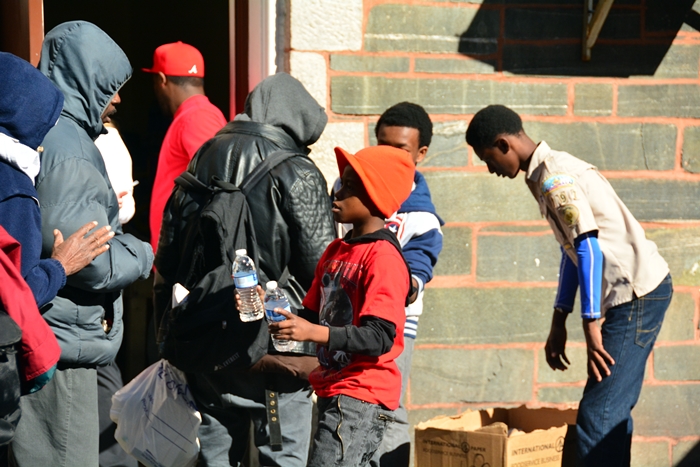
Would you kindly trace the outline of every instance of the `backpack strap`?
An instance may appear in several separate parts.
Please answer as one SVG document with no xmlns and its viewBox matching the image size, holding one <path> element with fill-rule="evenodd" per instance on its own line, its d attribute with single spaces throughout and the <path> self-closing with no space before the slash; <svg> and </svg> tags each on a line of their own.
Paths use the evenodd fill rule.
<svg viewBox="0 0 700 467">
<path fill-rule="evenodd" d="M 303 155 L 300 153 L 287 150 L 281 150 L 273 152 L 262 161 L 244 178 L 239 187 L 243 193 L 247 195 L 267 173 L 282 162 L 290 158 L 299 155 Z"/>
<path fill-rule="evenodd" d="M 239 186 L 240 190 L 246 195 L 257 185 L 266 174 L 279 164 L 292 157 L 304 154 L 288 150 L 278 150 L 273 152 L 260 162 L 243 180 Z M 287 266 L 276 281 L 281 285 L 286 284 L 290 274 Z"/>
<path fill-rule="evenodd" d="M 215 189 L 219 189 L 222 191 L 230 193 L 241 190 L 237 186 L 229 182 L 221 180 L 218 176 L 215 175 L 211 177 L 210 183 L 210 187 L 211 186 L 215 187 Z"/>
<path fill-rule="evenodd" d="M 413 287 L 412 278 L 412 271 L 403 253 L 403 251 L 399 241 L 395 234 L 387 228 L 382 228 L 375 232 L 354 239 L 350 239 L 350 232 L 347 233 L 344 240 L 349 243 L 368 243 L 380 240 L 386 240 L 395 247 L 405 264 L 408 272 L 409 282 L 409 290 L 405 300 L 405 307 L 409 306 L 410 302 L 410 298 L 417 290 Z"/>
<path fill-rule="evenodd" d="M 200 181 L 195 175 L 188 171 L 185 171 L 175 179 L 175 183 L 181 186 L 187 190 L 199 193 L 207 193 L 211 194 L 218 190 L 229 192 L 239 191 L 239 189 L 236 185 L 222 180 L 217 176 L 213 176 L 212 175 L 209 186 Z"/>
<path fill-rule="evenodd" d="M 245 194 L 249 193 L 252 188 L 272 169 L 284 161 L 292 157 L 303 154 L 296 152 L 285 150 L 280 150 L 272 153 L 262 161 L 244 178 L 239 187 L 231 183 L 223 181 L 216 176 L 212 176 L 209 186 L 199 180 L 195 175 L 188 171 L 184 172 L 175 179 L 175 183 L 190 191 L 201 193 L 211 193 L 217 188 L 227 192 L 232 192 L 239 189 Z"/>
<path fill-rule="evenodd" d="M 175 179 L 175 183 L 189 191 L 200 193 L 211 193 L 214 191 L 210 187 L 202 182 L 193 174 L 188 171 L 185 171 L 179 176 Z"/>
<path fill-rule="evenodd" d="M 283 441 L 281 432 L 280 415 L 280 410 L 278 396 L 278 385 L 276 384 L 276 380 L 271 373 L 265 373 L 265 385 L 266 407 L 269 433 L 270 439 L 269 444 L 272 450 L 276 452 L 282 450 L 283 446 Z"/>
</svg>

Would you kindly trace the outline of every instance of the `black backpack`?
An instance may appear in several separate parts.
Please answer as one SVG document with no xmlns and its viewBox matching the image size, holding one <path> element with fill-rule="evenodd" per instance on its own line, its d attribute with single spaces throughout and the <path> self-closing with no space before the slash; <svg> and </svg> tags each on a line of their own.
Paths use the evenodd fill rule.
<svg viewBox="0 0 700 467">
<path fill-rule="evenodd" d="M 185 172 L 175 180 L 178 189 L 184 189 L 187 196 L 184 204 L 194 202 L 196 207 L 187 217 L 180 241 L 179 264 L 174 280 L 189 290 L 189 295 L 176 307 L 168 306 L 163 316 L 158 335 L 161 355 L 182 371 L 194 373 L 206 373 L 228 368 L 244 369 L 252 366 L 268 352 L 270 338 L 265 319 L 247 323 L 240 320 L 234 297 L 235 286 L 230 273 L 237 249 L 245 249 L 257 266 L 259 278 L 261 274 L 253 221 L 245 195 L 273 168 L 285 160 L 300 154 L 287 151 L 276 151 L 260 162 L 238 187 L 214 177 L 207 186 L 189 172 Z M 288 274 L 286 268 L 282 277 L 276 279 L 283 284 Z"/>
</svg>

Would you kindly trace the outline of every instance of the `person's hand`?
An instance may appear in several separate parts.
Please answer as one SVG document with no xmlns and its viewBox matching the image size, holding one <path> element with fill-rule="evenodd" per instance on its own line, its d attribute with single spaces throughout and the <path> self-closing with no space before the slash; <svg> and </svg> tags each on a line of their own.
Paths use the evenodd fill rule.
<svg viewBox="0 0 700 467">
<path fill-rule="evenodd" d="M 53 230 L 54 238 L 54 243 L 51 258 L 58 260 L 62 265 L 67 276 L 76 273 L 92 262 L 94 258 L 107 251 L 110 247 L 107 243 L 114 235 L 109 225 L 96 230 L 86 236 L 86 234 L 96 227 L 98 223 L 94 221 L 83 226 L 64 241 L 62 233 L 57 229 Z"/>
<path fill-rule="evenodd" d="M 556 325 L 553 321 L 546 343 L 545 348 L 546 359 L 549 366 L 554 370 L 566 371 L 570 362 L 565 353 L 565 349 L 567 338 L 567 331 L 565 326 Z"/>
<path fill-rule="evenodd" d="M 609 376 L 611 373 L 609 366 L 616 364 L 611 355 L 606 351 L 603 345 L 602 332 L 595 319 L 583 319 L 583 328 L 587 346 L 588 362 L 588 371 L 589 377 L 594 378 L 599 382 L 605 377 Z"/>
<path fill-rule="evenodd" d="M 275 339 L 282 340 L 305 341 L 309 341 L 324 345 L 328 343 L 329 333 L 328 327 L 314 324 L 300 317 L 281 308 L 275 308 L 274 311 L 286 318 L 284 321 L 273 322 L 268 325 L 268 329 Z"/>
<path fill-rule="evenodd" d="M 264 303 L 265 292 L 264 292 L 263 288 L 259 285 L 256 286 L 256 291 L 262 303 Z M 242 302 L 241 302 L 239 293 L 236 291 L 234 295 L 236 302 L 237 309 L 240 310 L 242 305 Z"/>
<path fill-rule="evenodd" d="M 118 205 L 120 209 L 123 207 L 123 199 L 128 193 L 127 191 L 123 191 L 117 194 L 118 201 Z"/>
<path fill-rule="evenodd" d="M 413 287 L 414 292 L 409 297 L 409 305 L 415 302 L 418 296 L 419 286 L 417 280 L 413 277 L 411 277 L 412 289 Z"/>
</svg>

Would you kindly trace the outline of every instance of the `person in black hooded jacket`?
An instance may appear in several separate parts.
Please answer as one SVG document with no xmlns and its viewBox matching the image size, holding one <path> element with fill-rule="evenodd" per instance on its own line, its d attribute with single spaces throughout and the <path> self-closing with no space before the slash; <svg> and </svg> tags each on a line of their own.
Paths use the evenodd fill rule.
<svg viewBox="0 0 700 467">
<path fill-rule="evenodd" d="M 277 73 L 261 82 L 247 97 L 244 111 L 200 148 L 187 169 L 207 185 L 213 175 L 237 185 L 264 159 L 276 150 L 288 150 L 302 153 L 275 166 L 247 196 L 253 219 L 259 254 L 258 274 L 262 282 L 279 279 L 287 267 L 290 277 L 281 285 L 293 309 L 302 309 L 301 303 L 313 280 L 316 264 L 327 246 L 335 237 L 326 180 L 308 156 L 309 146 L 318 140 L 327 122 L 327 115 L 299 81 L 285 73 Z M 201 446 L 200 463 L 204 466 L 238 465 L 248 445 L 249 424 L 252 419 L 261 465 L 292 467 L 306 465 L 312 421 L 311 390 L 307 380 L 283 373 L 229 371 L 225 369 L 211 374 L 188 375 L 188 382 L 204 419 L 199 432 Z M 179 261 L 175 239 L 184 226 L 179 224 L 177 214 L 184 199 L 175 197 L 177 190 L 166 206 L 156 258 L 157 278 L 155 306 L 157 324 L 170 296 Z M 274 450 L 271 445 L 265 402 L 266 384 L 278 392 L 282 450 Z"/>
</svg>

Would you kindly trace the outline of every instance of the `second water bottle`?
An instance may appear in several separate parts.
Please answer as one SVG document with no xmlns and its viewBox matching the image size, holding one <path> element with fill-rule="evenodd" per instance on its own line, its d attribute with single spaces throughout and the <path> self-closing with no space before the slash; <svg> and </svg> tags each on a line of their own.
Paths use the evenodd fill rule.
<svg viewBox="0 0 700 467">
<path fill-rule="evenodd" d="M 287 320 L 284 316 L 275 312 L 274 308 L 281 308 L 291 313 L 291 308 L 284 293 L 278 286 L 277 281 L 270 281 L 266 283 L 265 304 L 265 316 L 269 323 Z M 297 342 L 290 340 L 283 340 L 275 339 L 273 335 L 273 344 L 276 350 L 282 352 L 288 352 L 295 348 Z"/>
</svg>

